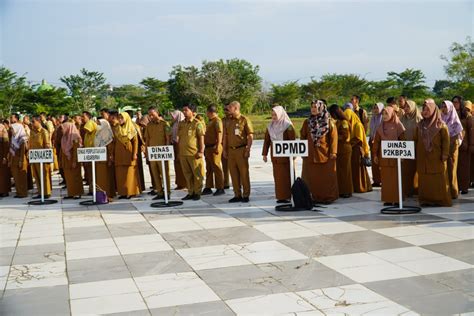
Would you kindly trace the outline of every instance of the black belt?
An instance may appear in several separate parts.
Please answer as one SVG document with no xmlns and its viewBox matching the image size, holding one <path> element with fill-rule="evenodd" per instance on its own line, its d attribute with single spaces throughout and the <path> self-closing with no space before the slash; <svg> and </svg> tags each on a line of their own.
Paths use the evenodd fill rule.
<svg viewBox="0 0 474 316">
<path fill-rule="evenodd" d="M 244 145 L 236 146 L 229 146 L 231 150 L 232 149 L 237 149 L 247 146 L 245 143 Z"/>
</svg>

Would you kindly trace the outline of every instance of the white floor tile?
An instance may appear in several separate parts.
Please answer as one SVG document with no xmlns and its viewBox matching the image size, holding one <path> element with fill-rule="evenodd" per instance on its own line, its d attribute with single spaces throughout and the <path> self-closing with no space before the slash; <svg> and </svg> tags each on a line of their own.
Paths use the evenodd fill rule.
<svg viewBox="0 0 474 316">
<path fill-rule="evenodd" d="M 345 268 L 337 270 L 340 273 L 359 283 L 363 283 L 377 281 L 396 279 L 411 277 L 417 276 L 417 274 L 392 263 L 385 263 L 383 264 L 357 267 Z"/>
<path fill-rule="evenodd" d="M 214 301 L 219 301 L 220 299 L 194 272 L 187 272 L 185 273 L 177 273 L 149 276 L 134 278 L 140 291 L 144 297 L 149 308 L 154 308 L 190 304 Z"/>
<path fill-rule="evenodd" d="M 11 268 L 6 287 L 8 289 L 15 289 L 28 288 L 43 287 L 61 285 L 66 285 L 68 282 L 65 271 L 66 266 L 64 261 L 57 262 L 53 262 L 22 265 L 13 265 Z"/>
<path fill-rule="evenodd" d="M 165 233 L 178 232 L 198 230 L 202 230 L 203 228 L 197 224 L 197 223 L 186 217 L 177 218 L 160 220 L 150 221 L 150 223 L 157 229 L 159 233 Z"/>
<path fill-rule="evenodd" d="M 239 254 L 232 245 L 219 245 L 215 246 L 201 247 L 196 248 L 178 249 L 176 250 L 186 261 L 193 269 L 198 270 L 210 269 L 244 265 L 251 264 L 251 262 Z"/>
<path fill-rule="evenodd" d="M 288 313 L 294 314 L 295 313 L 309 311 L 314 311 L 314 308 L 300 297 L 294 293 L 281 293 L 279 294 L 273 294 L 258 296 L 227 300 L 226 303 L 237 315 L 280 315 Z M 306 315 L 305 313 L 300 315 Z"/>
<path fill-rule="evenodd" d="M 250 261 L 255 264 L 277 262 L 286 261 L 307 259 L 308 257 L 284 245 L 277 241 L 267 241 L 263 242 L 249 243 L 244 244 L 232 245 L 233 248 L 241 255 Z"/>
<path fill-rule="evenodd" d="M 90 258 L 94 258 L 112 256 L 120 255 L 118 248 L 114 245 L 115 246 L 85 249 L 69 250 L 66 251 L 66 256 L 67 260 L 73 260 Z"/>
<path fill-rule="evenodd" d="M 442 256 L 434 258 L 427 258 L 418 260 L 402 262 L 398 264 L 406 269 L 414 272 L 421 275 L 425 275 L 459 270 L 472 268 L 473 266 L 464 262 L 445 256 Z"/>
<path fill-rule="evenodd" d="M 294 238 L 307 237 L 320 235 L 320 234 L 302 226 L 296 224 L 292 222 L 281 222 L 277 223 L 257 225 L 253 227 L 262 232 L 268 236 L 276 240 L 280 240 Z"/>
<path fill-rule="evenodd" d="M 341 255 L 318 257 L 313 259 L 333 269 L 339 269 L 357 267 L 362 267 L 367 266 L 378 265 L 386 263 L 386 261 L 366 253 L 357 253 L 353 254 Z"/>
<path fill-rule="evenodd" d="M 141 235 L 125 237 L 121 237 L 115 238 L 115 242 L 116 242 L 119 249 L 122 254 L 130 254 L 151 252 L 172 250 L 171 246 L 158 234 L 150 234 L 146 235 Z"/>
<path fill-rule="evenodd" d="M 26 238 L 20 238 L 18 245 L 19 246 L 25 246 L 42 245 L 47 244 L 64 243 L 64 237 L 61 233 L 61 235 L 42 237 L 38 237 Z"/>
<path fill-rule="evenodd" d="M 316 218 L 318 219 L 313 219 L 296 221 L 296 223 L 305 227 L 311 230 L 323 235 L 343 233 L 353 232 L 366 230 L 365 228 L 355 225 L 341 221 L 335 218 Z"/>
<path fill-rule="evenodd" d="M 451 221 L 449 222 L 434 223 L 430 224 L 422 225 L 420 226 L 431 231 L 461 239 L 463 240 L 472 239 L 474 238 L 474 226 L 467 223 L 456 221 Z"/>
<path fill-rule="evenodd" d="M 115 313 L 128 312 L 142 310 L 147 310 L 147 307 L 143 301 L 142 296 L 138 293 L 129 293 L 127 294 L 122 294 L 98 297 L 72 300 L 70 302 L 72 315 L 91 315 Z"/>
<path fill-rule="evenodd" d="M 138 293 L 138 289 L 135 284 L 133 279 L 130 278 L 126 279 L 120 279 L 103 281 L 83 283 L 73 284 L 69 285 L 70 296 L 71 300 L 76 299 L 81 299 L 86 298 L 106 296 L 113 295 L 131 293 Z"/>
<path fill-rule="evenodd" d="M 402 248 L 391 249 L 375 251 L 367 252 L 370 254 L 392 263 L 398 263 L 407 261 L 411 261 L 423 259 L 441 257 L 442 255 L 438 253 L 422 248 L 418 247 L 406 247 Z"/>
<path fill-rule="evenodd" d="M 106 238 L 102 239 L 96 239 L 81 241 L 71 242 L 67 242 L 66 245 L 66 250 L 68 251 L 84 249 L 102 248 L 105 247 L 115 247 L 115 244 L 112 238 Z"/>
</svg>

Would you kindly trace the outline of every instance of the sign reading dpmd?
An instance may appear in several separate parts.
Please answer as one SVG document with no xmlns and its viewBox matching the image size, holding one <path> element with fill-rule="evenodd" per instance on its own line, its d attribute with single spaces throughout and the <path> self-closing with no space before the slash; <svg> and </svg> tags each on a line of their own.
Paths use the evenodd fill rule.
<svg viewBox="0 0 474 316">
<path fill-rule="evenodd" d="M 390 158 L 411 159 L 415 159 L 415 148 L 414 141 L 382 141 L 381 144 L 382 158 Z"/>
<path fill-rule="evenodd" d="M 53 158 L 53 150 L 51 149 L 30 149 L 28 154 L 29 158 L 29 163 L 51 163 L 54 161 Z"/>
<path fill-rule="evenodd" d="M 286 141 L 272 141 L 273 151 L 273 157 L 308 157 L 308 140 L 300 140 Z"/>
<path fill-rule="evenodd" d="M 77 151 L 78 158 L 78 162 L 83 162 L 102 161 L 106 161 L 107 159 L 107 148 L 105 147 L 87 147 L 85 148 L 78 148 Z"/>
<path fill-rule="evenodd" d="M 147 148 L 148 152 L 148 160 L 151 161 L 163 161 L 174 160 L 174 151 L 173 146 L 153 146 Z"/>
</svg>

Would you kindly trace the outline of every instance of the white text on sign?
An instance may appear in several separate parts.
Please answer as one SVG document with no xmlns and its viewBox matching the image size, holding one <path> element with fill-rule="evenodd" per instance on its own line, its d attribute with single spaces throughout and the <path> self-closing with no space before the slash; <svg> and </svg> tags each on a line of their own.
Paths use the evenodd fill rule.
<svg viewBox="0 0 474 316">
<path fill-rule="evenodd" d="M 272 141 L 272 152 L 274 157 L 308 157 L 308 140 L 300 140 L 286 141 Z"/>
<path fill-rule="evenodd" d="M 173 146 L 153 146 L 147 148 L 148 152 L 148 160 L 151 161 L 163 161 L 174 160 L 174 151 Z"/>
<path fill-rule="evenodd" d="M 79 162 L 83 162 L 102 161 L 106 161 L 107 159 L 107 148 L 105 147 L 87 147 L 85 148 L 79 148 L 77 149 L 78 159 Z"/>
<path fill-rule="evenodd" d="M 381 148 L 382 158 L 390 158 L 411 159 L 415 159 L 415 148 L 414 141 L 381 141 Z"/>
<path fill-rule="evenodd" d="M 51 163 L 54 161 L 53 158 L 53 150 L 51 149 L 30 149 L 28 155 L 29 163 Z"/>
</svg>

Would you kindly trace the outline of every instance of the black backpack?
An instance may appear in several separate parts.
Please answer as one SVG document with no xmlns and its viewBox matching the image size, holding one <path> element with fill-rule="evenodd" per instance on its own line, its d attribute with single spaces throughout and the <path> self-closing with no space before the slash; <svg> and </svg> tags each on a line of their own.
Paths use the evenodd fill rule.
<svg viewBox="0 0 474 316">
<path fill-rule="evenodd" d="M 295 181 L 291 189 L 293 198 L 294 206 L 295 209 L 313 210 L 313 202 L 311 196 L 311 194 L 307 186 L 303 180 L 299 176 Z"/>
</svg>

